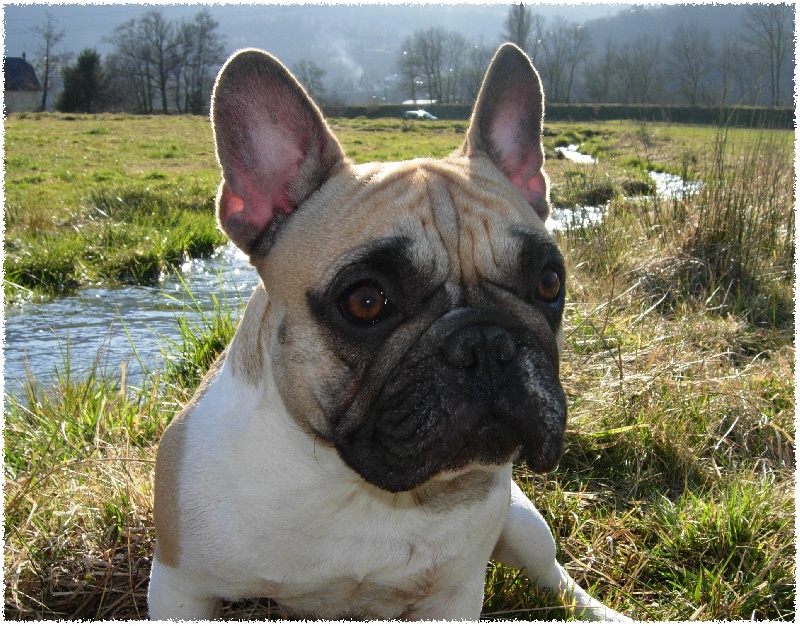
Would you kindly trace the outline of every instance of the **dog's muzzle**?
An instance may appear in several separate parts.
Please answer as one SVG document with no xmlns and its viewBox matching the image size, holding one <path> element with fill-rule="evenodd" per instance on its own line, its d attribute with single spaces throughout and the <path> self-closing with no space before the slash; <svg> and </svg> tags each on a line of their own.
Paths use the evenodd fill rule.
<svg viewBox="0 0 800 626">
<path fill-rule="evenodd" d="M 558 353 L 553 336 L 539 337 L 509 314 L 492 309 L 460 308 L 449 312 L 437 320 L 416 342 L 384 382 L 375 400 L 362 416 L 349 416 L 349 427 L 334 433 L 334 442 L 342 459 L 367 481 L 383 489 L 394 492 L 413 489 L 443 471 L 458 471 L 472 464 L 501 465 L 513 459 L 521 450 L 528 465 L 535 471 L 547 471 L 556 466 L 561 453 L 566 413 L 566 402 L 558 377 Z"/>
</svg>

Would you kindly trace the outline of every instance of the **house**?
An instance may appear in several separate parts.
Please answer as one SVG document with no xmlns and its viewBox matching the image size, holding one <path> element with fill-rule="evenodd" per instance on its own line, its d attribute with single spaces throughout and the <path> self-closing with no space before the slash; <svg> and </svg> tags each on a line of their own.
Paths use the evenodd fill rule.
<svg viewBox="0 0 800 626">
<path fill-rule="evenodd" d="M 4 57 L 4 87 L 5 109 L 6 113 L 17 112 L 30 112 L 38 110 L 40 103 L 41 86 L 33 66 L 26 60 L 24 52 L 22 57 Z"/>
</svg>

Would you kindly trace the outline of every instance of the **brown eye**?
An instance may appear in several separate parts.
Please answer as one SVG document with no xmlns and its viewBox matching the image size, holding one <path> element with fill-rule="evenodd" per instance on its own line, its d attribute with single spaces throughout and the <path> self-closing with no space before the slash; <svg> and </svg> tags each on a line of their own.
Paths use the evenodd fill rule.
<svg viewBox="0 0 800 626">
<path fill-rule="evenodd" d="M 386 309 L 387 301 L 381 289 L 372 283 L 365 283 L 355 287 L 348 292 L 340 302 L 341 310 L 350 321 L 365 324 L 373 323 L 381 319 Z"/>
<path fill-rule="evenodd" d="M 545 269 L 541 275 L 537 288 L 536 294 L 539 299 L 546 302 L 554 302 L 559 296 L 561 289 L 561 282 L 557 273 L 551 269 Z"/>
</svg>

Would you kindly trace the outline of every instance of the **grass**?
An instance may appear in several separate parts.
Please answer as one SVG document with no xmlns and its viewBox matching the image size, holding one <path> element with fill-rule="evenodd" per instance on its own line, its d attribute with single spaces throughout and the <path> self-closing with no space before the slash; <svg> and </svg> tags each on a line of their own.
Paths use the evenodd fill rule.
<svg viewBox="0 0 800 626">
<path fill-rule="evenodd" d="M 85 285 L 114 282 L 151 284 L 186 259 L 206 255 L 226 240 L 214 224 L 213 199 L 219 175 L 216 168 L 210 124 L 197 117 L 174 117 L 166 125 L 163 118 L 114 115 L 85 116 L 42 114 L 33 116 L 12 114 L 5 121 L 5 183 L 4 296 L 7 303 L 31 297 L 55 297 Z"/>
<path fill-rule="evenodd" d="M 565 203 L 608 188 L 609 210 L 601 225 L 572 227 L 557 235 L 568 265 L 568 303 L 565 317 L 566 345 L 562 373 L 570 415 L 564 455 L 557 471 L 539 477 L 517 467 L 517 478 L 549 521 L 557 537 L 561 559 L 575 579 L 616 609 L 645 620 L 795 619 L 795 545 L 794 232 L 791 134 L 611 123 L 591 127 L 565 124 L 551 127 L 544 143 L 550 152 L 559 140 L 575 140 L 605 156 L 595 165 L 578 166 L 551 158 L 548 163 L 555 196 Z M 145 595 L 152 548 L 152 476 L 157 440 L 176 410 L 187 402 L 201 375 L 231 335 L 242 306 L 220 297 L 216 312 L 193 326 L 179 319 L 179 339 L 164 345 L 168 365 L 135 385 L 105 374 L 99 363 L 87 378 L 77 380 L 69 370 L 68 352 L 59 378 L 49 385 L 31 379 L 19 395 L 5 397 L 5 618 L 10 619 L 101 619 L 146 617 Z M 199 193 L 169 193 L 178 179 L 189 190 L 192 174 L 167 171 L 163 154 L 180 169 L 192 169 L 190 147 L 181 149 L 180 129 L 208 123 L 190 118 L 154 119 L 165 136 L 126 165 L 132 171 L 165 171 L 168 178 L 124 184 L 111 171 L 103 184 L 92 182 L 93 194 L 73 189 L 74 208 L 41 217 L 52 248 L 71 228 L 58 226 L 63 220 L 87 228 L 81 197 L 130 230 L 184 201 L 202 203 L 178 213 L 199 214 L 210 211 Z M 358 159 L 385 158 L 400 140 L 423 155 L 441 156 L 460 143 L 464 129 L 449 121 L 405 130 L 400 120 L 334 120 L 335 129 Z M 559 599 L 539 594 L 520 573 L 494 564 L 487 569 L 484 614 L 489 619 L 564 619 Z M 645 179 L 647 164 L 669 172 L 687 171 L 706 185 L 700 192 L 684 198 L 629 197 L 624 185 Z M 38 121 L 82 128 L 99 142 L 117 134 L 114 118 L 62 120 L 46 116 Z M 224 616 L 243 619 L 278 616 L 268 601 L 228 604 Z M 17 183 L 16 193 L 45 194 L 56 179 L 43 165 L 35 174 L 50 182 Z M 213 162 L 195 172 L 198 187 L 217 185 Z M 65 281 L 76 274 L 53 263 L 52 271 Z M 25 238 L 18 224 L 7 233 L 7 242 Z M 7 136 L 7 161 L 21 159 Z M 76 253 L 71 262 L 84 271 L 88 261 Z"/>
<path fill-rule="evenodd" d="M 84 286 L 101 283 L 153 284 L 187 259 L 207 255 L 226 240 L 214 223 L 213 200 L 219 180 L 210 125 L 204 117 L 182 116 L 174 117 L 111 115 L 20 114 L 5 119 L 4 298 L 7 305 L 30 298 L 53 298 Z M 555 206 L 601 203 L 623 193 L 647 193 L 647 169 L 687 175 L 692 173 L 689 166 L 713 152 L 713 133 L 696 127 L 610 122 L 596 126 L 559 124 L 547 127 L 545 142 L 555 183 L 553 197 Z M 335 119 L 330 122 L 354 162 L 445 156 L 462 143 L 468 124 L 460 121 L 439 121 L 422 124 L 396 119 Z M 554 147 L 575 142 L 602 161 L 588 176 L 585 168 L 557 161 Z M 737 130 L 733 135 L 746 146 L 759 139 L 756 131 Z M 573 176 L 580 185 L 563 182 Z"/>
</svg>

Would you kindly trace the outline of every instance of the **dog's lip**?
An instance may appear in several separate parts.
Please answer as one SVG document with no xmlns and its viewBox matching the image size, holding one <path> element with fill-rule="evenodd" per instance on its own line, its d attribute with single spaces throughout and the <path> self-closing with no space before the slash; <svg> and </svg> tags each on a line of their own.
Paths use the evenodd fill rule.
<svg viewBox="0 0 800 626">
<path fill-rule="evenodd" d="M 457 485 L 459 480 L 478 473 L 487 474 L 496 474 L 509 464 L 507 463 L 490 464 L 470 463 L 459 469 L 443 470 L 432 476 L 432 477 L 408 491 L 413 491 L 417 489 L 423 489 L 427 486 L 432 486 Z"/>
<path fill-rule="evenodd" d="M 453 467 L 449 466 L 441 470 L 432 476 L 429 480 L 448 481 L 476 470 L 485 471 L 495 471 L 505 466 L 519 456 L 523 446 L 520 446 L 511 453 L 507 461 L 498 461 L 494 463 L 489 463 L 472 460 L 467 461 L 460 465 Z"/>
</svg>

